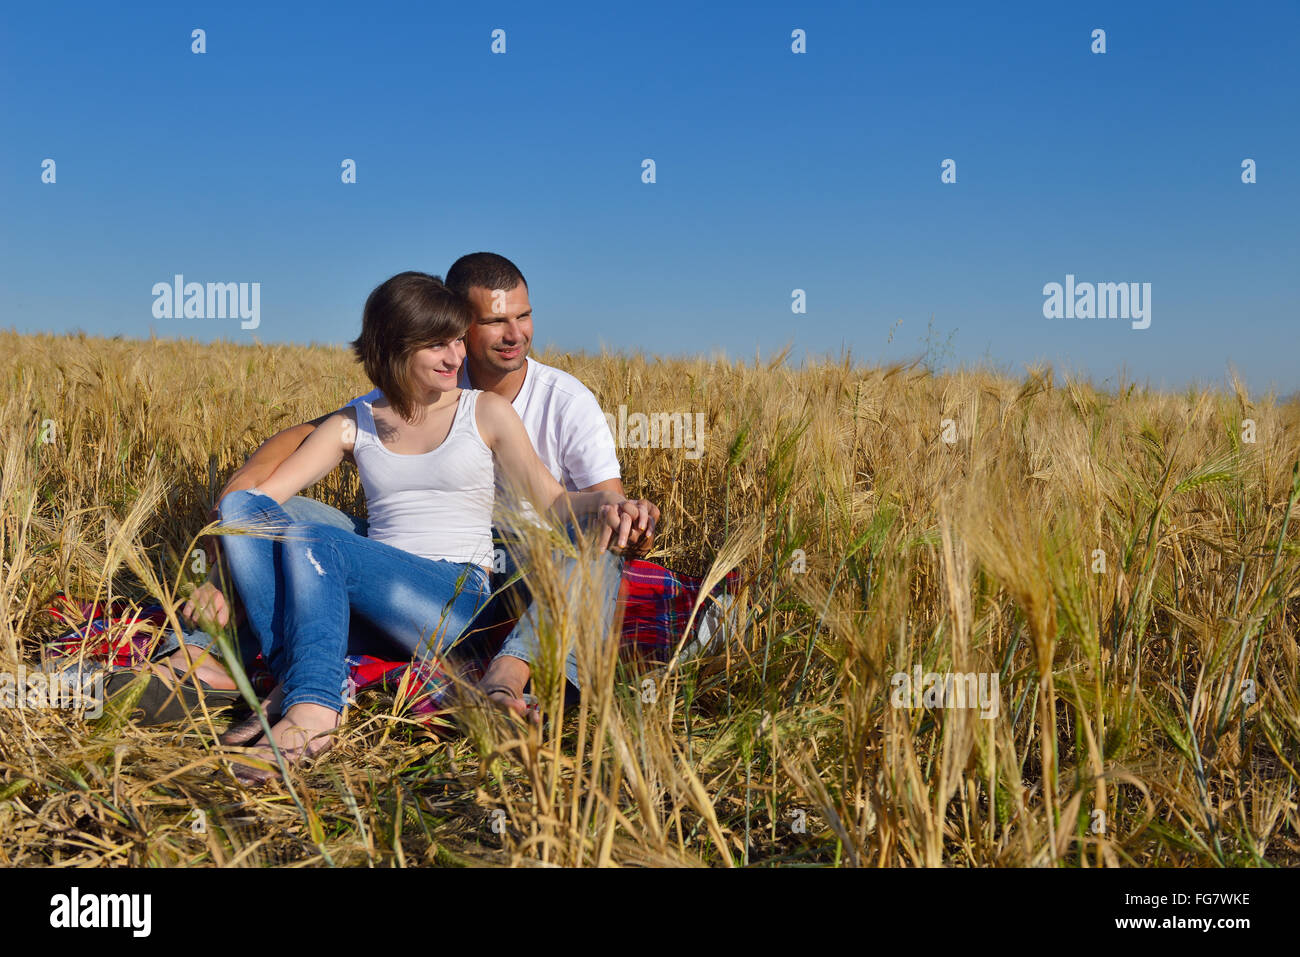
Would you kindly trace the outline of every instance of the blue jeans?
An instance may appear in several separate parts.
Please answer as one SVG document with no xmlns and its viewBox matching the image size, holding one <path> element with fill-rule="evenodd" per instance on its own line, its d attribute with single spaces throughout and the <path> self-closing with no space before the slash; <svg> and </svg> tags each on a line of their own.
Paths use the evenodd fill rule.
<svg viewBox="0 0 1300 957">
<path fill-rule="evenodd" d="M 246 530 L 243 534 L 224 533 L 222 546 L 250 628 L 273 675 L 284 684 L 284 711 L 299 703 L 312 703 L 342 711 L 350 626 L 354 614 L 365 620 L 406 656 L 424 660 L 441 654 L 454 644 L 491 593 L 487 572 L 477 565 L 427 559 L 327 523 L 296 524 L 285 509 L 259 490 L 229 493 L 218 506 L 223 525 Z"/>
<path fill-rule="evenodd" d="M 301 496 L 295 496 L 281 506 L 295 524 L 322 524 L 353 531 L 356 535 L 365 537 L 369 524 L 365 518 L 355 518 L 321 502 Z M 180 649 L 182 637 L 186 646 L 199 651 L 216 646 L 215 639 L 199 627 L 184 627 L 180 637 L 175 631 L 168 631 L 156 648 L 153 656 L 155 660 L 165 657 Z M 236 636 L 238 652 L 246 668 L 260 652 L 260 643 L 246 619 L 238 625 Z M 365 627 L 364 622 L 354 621 L 354 640 L 350 652 L 376 651 L 373 631 Z M 226 595 L 227 603 L 233 608 L 233 595 Z"/>
<path fill-rule="evenodd" d="M 595 605 L 593 609 L 600 619 L 598 635 L 608 635 L 617 604 L 622 568 L 622 560 L 607 551 L 598 556 L 589 573 L 594 591 Z M 504 643 L 497 657 L 508 656 L 518 658 L 531 664 L 540 656 L 541 649 L 538 631 L 536 602 L 529 602 L 526 610 Z M 581 689 L 578 672 L 578 663 L 572 635 L 567 633 L 560 636 L 567 650 L 565 665 L 566 678 L 576 688 Z M 572 594 L 579 589 L 583 577 L 577 575 L 578 561 L 572 558 L 564 558 L 563 578 L 570 593 L 570 601 L 575 600 Z"/>
</svg>

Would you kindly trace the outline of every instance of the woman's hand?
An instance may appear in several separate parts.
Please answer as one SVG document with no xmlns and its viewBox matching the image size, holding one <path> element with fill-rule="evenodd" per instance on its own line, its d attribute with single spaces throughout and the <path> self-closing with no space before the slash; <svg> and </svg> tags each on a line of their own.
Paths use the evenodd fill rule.
<svg viewBox="0 0 1300 957">
<path fill-rule="evenodd" d="M 513 407 L 500 396 L 485 392 L 479 395 L 476 409 L 481 436 L 492 450 L 508 481 L 539 509 L 546 508 L 563 520 L 595 515 L 599 525 L 599 546 L 602 551 L 609 547 L 620 552 L 632 545 L 636 554 L 644 554 L 652 542 L 654 529 L 660 517 L 660 510 L 647 500 L 627 500 L 620 491 L 605 489 L 582 492 L 567 492 L 555 479 L 540 460 L 524 427 Z"/>
<path fill-rule="evenodd" d="M 188 621 L 201 627 L 204 621 L 215 621 L 217 625 L 224 628 L 229 620 L 229 609 L 224 596 L 220 590 L 211 582 L 204 582 L 197 587 L 181 609 L 181 615 Z"/>
<path fill-rule="evenodd" d="M 600 527 L 599 546 L 602 551 L 609 548 L 617 553 L 625 553 L 625 558 L 647 553 L 652 542 L 655 527 L 660 517 L 660 510 L 652 503 L 645 499 L 633 500 L 622 499 L 613 493 L 615 500 L 599 506 L 598 517 Z M 632 553 L 627 552 L 629 545 L 633 546 Z"/>
</svg>

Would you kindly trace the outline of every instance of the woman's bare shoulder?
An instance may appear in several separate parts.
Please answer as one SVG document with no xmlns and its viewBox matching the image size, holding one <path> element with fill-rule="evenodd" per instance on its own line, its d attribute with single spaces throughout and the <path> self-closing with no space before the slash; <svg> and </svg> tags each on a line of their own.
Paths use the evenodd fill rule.
<svg viewBox="0 0 1300 957">
<path fill-rule="evenodd" d="M 318 426 L 318 430 L 337 439 L 345 452 L 351 452 L 354 446 L 358 427 L 358 416 L 357 409 L 353 406 L 345 406 L 329 416 Z"/>
<path fill-rule="evenodd" d="M 477 395 L 475 410 L 476 420 L 484 437 L 491 445 L 496 435 L 500 435 L 513 424 L 512 420 L 518 423 L 518 416 L 510 402 L 496 393 L 483 391 Z"/>
</svg>

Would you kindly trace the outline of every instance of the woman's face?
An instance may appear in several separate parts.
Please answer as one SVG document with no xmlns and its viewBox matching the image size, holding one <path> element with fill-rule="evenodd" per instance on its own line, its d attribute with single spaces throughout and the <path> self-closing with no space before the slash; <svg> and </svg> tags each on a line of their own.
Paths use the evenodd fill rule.
<svg viewBox="0 0 1300 957">
<path fill-rule="evenodd" d="M 411 368 L 413 377 L 418 385 L 428 393 L 447 392 L 456 388 L 458 372 L 465 358 L 465 345 L 463 337 L 422 348 L 413 355 Z"/>
</svg>

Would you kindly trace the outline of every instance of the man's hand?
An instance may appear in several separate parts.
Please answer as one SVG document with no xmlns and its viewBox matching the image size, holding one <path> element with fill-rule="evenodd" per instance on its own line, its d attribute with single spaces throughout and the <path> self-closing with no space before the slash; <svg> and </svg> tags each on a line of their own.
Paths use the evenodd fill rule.
<svg viewBox="0 0 1300 957">
<path fill-rule="evenodd" d="M 191 597 L 181 609 L 181 615 L 192 624 L 201 626 L 203 620 L 214 621 L 221 627 L 225 627 L 229 620 L 229 610 L 224 595 L 212 582 L 204 582 L 196 588 Z"/>
<path fill-rule="evenodd" d="M 617 553 L 624 553 L 626 558 L 646 553 L 652 541 L 655 527 L 660 517 L 660 510 L 648 500 L 623 500 L 602 506 L 599 513 L 601 526 L 599 545 L 601 550 L 609 548 Z M 630 555 L 627 550 L 629 545 L 633 546 Z"/>
<path fill-rule="evenodd" d="M 648 553 L 652 547 L 656 527 L 661 515 L 659 508 L 647 499 L 625 501 L 622 506 L 630 506 L 636 510 L 636 515 L 629 533 L 627 544 L 623 550 L 623 558 L 628 559 L 638 558 Z"/>
<path fill-rule="evenodd" d="M 646 531 L 639 539 L 629 540 L 628 546 L 623 550 L 622 557 L 626 560 L 642 559 L 652 550 L 654 541 L 654 531 Z"/>
</svg>

